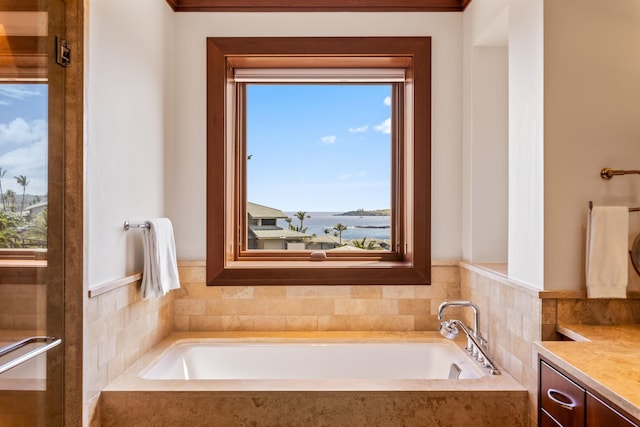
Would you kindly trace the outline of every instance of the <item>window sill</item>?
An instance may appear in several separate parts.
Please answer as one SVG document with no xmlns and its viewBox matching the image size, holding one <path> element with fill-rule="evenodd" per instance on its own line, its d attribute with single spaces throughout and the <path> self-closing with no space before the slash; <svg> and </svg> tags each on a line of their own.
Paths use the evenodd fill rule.
<svg viewBox="0 0 640 427">
<path fill-rule="evenodd" d="M 420 268 L 409 262 L 360 260 L 356 261 L 336 261 L 324 260 L 320 261 L 243 261 L 227 262 L 226 266 L 218 271 L 207 285 L 225 286 L 241 285 L 245 286 L 264 285 L 414 285 L 425 285 L 430 284 L 430 268 Z"/>
<path fill-rule="evenodd" d="M 0 259 L 0 285 L 30 285 L 47 283 L 46 282 L 47 260 L 11 259 Z"/>
</svg>

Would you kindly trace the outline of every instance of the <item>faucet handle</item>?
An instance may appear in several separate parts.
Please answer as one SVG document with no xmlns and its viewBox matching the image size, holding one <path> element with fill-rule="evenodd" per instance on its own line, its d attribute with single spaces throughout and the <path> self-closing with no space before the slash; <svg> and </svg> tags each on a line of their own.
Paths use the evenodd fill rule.
<svg viewBox="0 0 640 427">
<path fill-rule="evenodd" d="M 478 342 L 483 349 L 486 349 L 488 345 L 488 340 L 486 339 L 478 333 L 477 332 L 476 338 Z"/>
</svg>

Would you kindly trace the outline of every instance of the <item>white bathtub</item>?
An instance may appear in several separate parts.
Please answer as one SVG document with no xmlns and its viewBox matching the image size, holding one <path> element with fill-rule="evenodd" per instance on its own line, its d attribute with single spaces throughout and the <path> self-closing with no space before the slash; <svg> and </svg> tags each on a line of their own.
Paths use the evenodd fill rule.
<svg viewBox="0 0 640 427">
<path fill-rule="evenodd" d="M 454 343 L 448 341 L 413 343 L 348 342 L 330 343 L 246 343 L 213 341 L 209 342 L 184 340 L 178 342 L 162 354 L 156 362 L 140 374 L 142 378 L 153 380 L 363 380 L 398 380 L 451 379 L 476 379 L 486 375 L 472 359 Z"/>
<path fill-rule="evenodd" d="M 175 332 L 143 356 L 105 388 L 101 392 L 102 425 L 106 427 L 126 425 L 255 426 L 271 427 L 324 426 L 328 427 L 361 426 L 453 427 L 471 425 L 478 427 L 508 426 L 523 427 L 527 425 L 528 391 L 503 370 L 503 375 L 489 375 L 463 351 L 464 340 L 450 341 L 443 339 L 438 332 Z M 448 379 L 450 368 L 454 363 L 461 369 L 460 380 Z"/>
</svg>

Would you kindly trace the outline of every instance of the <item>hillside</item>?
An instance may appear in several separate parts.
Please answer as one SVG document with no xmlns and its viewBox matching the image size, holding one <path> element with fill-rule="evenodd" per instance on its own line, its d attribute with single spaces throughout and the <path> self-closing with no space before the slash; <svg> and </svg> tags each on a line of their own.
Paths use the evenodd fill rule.
<svg viewBox="0 0 640 427">
<path fill-rule="evenodd" d="M 335 214 L 335 216 L 390 216 L 392 210 L 388 209 L 370 210 L 359 209 L 355 211 L 350 211 L 338 214 Z"/>
</svg>

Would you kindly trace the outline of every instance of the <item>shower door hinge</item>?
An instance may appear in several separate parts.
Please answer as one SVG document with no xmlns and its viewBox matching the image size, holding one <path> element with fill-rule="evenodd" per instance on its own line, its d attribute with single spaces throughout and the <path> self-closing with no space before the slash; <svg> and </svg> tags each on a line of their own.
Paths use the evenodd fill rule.
<svg viewBox="0 0 640 427">
<path fill-rule="evenodd" d="M 71 63 L 71 54 L 70 43 L 65 40 L 61 40 L 56 36 L 56 63 L 63 67 L 68 67 Z"/>
</svg>

